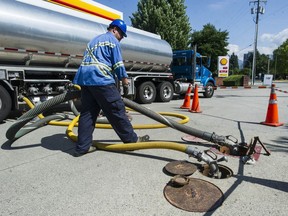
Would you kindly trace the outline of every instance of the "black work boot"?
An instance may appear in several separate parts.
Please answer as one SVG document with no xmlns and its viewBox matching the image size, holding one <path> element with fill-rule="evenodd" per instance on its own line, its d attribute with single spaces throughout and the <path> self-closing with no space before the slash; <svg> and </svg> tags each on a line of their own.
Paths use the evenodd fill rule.
<svg viewBox="0 0 288 216">
<path fill-rule="evenodd" d="M 74 158 L 75 157 L 79 157 L 85 155 L 85 154 L 93 152 L 97 150 L 97 148 L 93 146 L 90 146 L 87 152 L 81 153 L 80 153 L 76 151 L 73 153 Z"/>
<path fill-rule="evenodd" d="M 137 144 L 139 142 L 148 142 L 150 138 L 149 135 L 146 135 L 142 136 L 138 136 Z"/>
</svg>

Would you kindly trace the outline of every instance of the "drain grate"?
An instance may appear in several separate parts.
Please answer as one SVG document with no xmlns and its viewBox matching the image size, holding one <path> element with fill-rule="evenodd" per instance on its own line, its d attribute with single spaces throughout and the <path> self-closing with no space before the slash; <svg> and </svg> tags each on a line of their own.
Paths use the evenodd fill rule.
<svg viewBox="0 0 288 216">
<path fill-rule="evenodd" d="M 191 212 L 203 212 L 212 211 L 217 208 L 223 203 L 224 199 L 223 193 L 218 187 L 211 183 L 201 179 L 191 178 L 187 178 L 188 183 L 182 186 L 174 183 L 176 181 L 171 181 L 165 186 L 164 191 L 164 195 L 167 201 L 174 206 L 180 209 L 185 210 Z"/>
<path fill-rule="evenodd" d="M 169 173 L 173 175 L 184 175 L 186 176 L 191 175 L 197 170 L 197 166 L 187 161 L 183 160 L 184 161 L 174 161 L 169 163 L 165 166 L 165 170 Z"/>
</svg>

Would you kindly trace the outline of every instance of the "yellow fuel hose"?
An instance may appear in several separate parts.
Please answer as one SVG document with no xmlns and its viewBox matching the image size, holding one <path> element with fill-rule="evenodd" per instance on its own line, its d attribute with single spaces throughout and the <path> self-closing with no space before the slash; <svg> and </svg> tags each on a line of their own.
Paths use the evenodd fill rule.
<svg viewBox="0 0 288 216">
<path fill-rule="evenodd" d="M 79 115 L 70 122 L 65 122 L 51 121 L 57 119 L 67 119 L 67 117 L 60 115 L 53 115 L 45 117 L 42 113 L 57 104 L 79 97 L 81 92 L 75 91 L 73 92 L 67 92 L 57 96 L 50 100 L 44 102 L 38 106 L 34 107 L 33 103 L 30 102 L 28 98 L 23 98 L 23 99 L 31 109 L 20 117 L 6 132 L 6 138 L 10 140 L 15 140 L 45 124 L 62 125 L 68 125 L 66 132 L 67 136 L 72 140 L 76 142 L 78 138 L 73 132 L 73 128 L 77 125 L 79 119 Z M 215 174 L 219 171 L 217 161 L 208 154 L 204 152 L 199 151 L 191 146 L 174 142 L 164 142 L 160 141 L 152 142 L 146 142 L 123 144 L 112 144 L 98 143 L 93 140 L 93 145 L 98 149 L 110 151 L 127 151 L 145 149 L 169 149 L 183 152 L 193 157 L 198 159 L 198 161 L 203 161 L 209 165 L 211 174 Z M 189 118 L 181 114 L 163 113 L 161 114 L 182 118 L 181 125 L 173 120 L 170 120 L 150 110 L 145 110 L 132 102 L 123 98 L 125 105 L 153 119 L 162 123 L 157 125 L 147 125 L 143 127 L 143 125 L 134 127 L 135 128 L 154 128 L 167 127 L 167 126 L 183 131 L 198 135 L 198 137 L 203 137 L 207 140 L 213 140 L 214 137 L 218 138 L 220 136 L 217 135 L 190 128 L 182 124 L 188 122 Z M 41 119 L 23 128 L 24 125 L 37 116 Z M 111 125 L 105 125 L 105 128 L 111 128 Z M 97 128 L 101 124 L 96 124 Z"/>
<path fill-rule="evenodd" d="M 129 151 L 133 150 L 150 149 L 169 149 L 187 153 L 187 145 L 177 143 L 173 142 L 164 142 L 160 141 L 150 142 L 132 143 L 126 144 L 120 143 L 122 144 L 111 144 L 99 143 L 95 141 L 93 141 L 93 146 L 94 146 L 99 149 L 103 150 L 112 151 Z M 70 123 L 66 131 L 66 134 L 72 141 L 77 142 L 78 138 L 73 131 L 74 126 L 76 125 L 79 119 L 79 116 L 76 116 Z"/>
<path fill-rule="evenodd" d="M 161 141 L 149 142 L 133 143 L 125 144 L 121 143 L 117 144 L 110 144 L 100 143 L 93 140 L 93 145 L 99 149 L 109 151 L 126 151 L 146 149 L 169 149 L 178 151 L 186 153 L 187 145 L 181 144 L 174 142 L 165 142 Z M 69 122 L 51 121 L 48 123 L 49 125 L 64 126 L 69 126 L 66 130 L 67 135 L 72 141 L 77 142 L 78 138 L 73 131 L 74 126 L 78 126 L 79 116 L 76 116 L 73 120 Z M 183 120 L 178 123 L 183 124 L 189 122 L 189 117 L 184 115 L 166 112 L 161 112 L 158 114 L 169 116 L 177 117 Z M 167 127 L 166 125 L 160 124 L 147 124 L 143 125 L 133 125 L 133 129 L 143 129 L 160 128 Z M 96 128 L 102 128 L 107 129 L 113 127 L 109 124 L 96 124 Z M 32 110 L 35 106 L 28 98 L 24 97 L 23 96 L 23 99 Z M 41 113 L 37 116 L 41 119 L 45 118 Z M 130 110 L 134 111 L 131 108 Z"/>
<path fill-rule="evenodd" d="M 159 141 L 151 142 L 153 141 L 148 142 L 130 143 L 122 144 L 124 143 L 118 144 L 110 144 L 100 143 L 93 140 L 92 146 L 93 145 L 94 146 L 98 149 L 108 151 L 130 151 L 134 150 L 153 149 L 166 149 L 178 151 L 185 153 L 195 158 L 199 161 L 203 161 L 209 165 L 209 172 L 213 176 L 219 176 L 219 170 L 218 165 L 216 160 L 211 158 L 211 156 L 210 156 L 204 152 L 199 151 L 195 148 L 191 147 L 191 146 L 174 142 L 167 142 Z M 72 141 L 77 142 L 78 138 L 74 133 L 73 130 L 74 126 L 75 126 L 79 119 L 79 116 L 76 116 L 71 122 L 68 127 L 66 131 L 66 134 Z"/>
<path fill-rule="evenodd" d="M 97 149 L 105 150 L 110 151 L 127 151 L 145 149 L 169 149 L 178 151 L 186 153 L 187 146 L 186 145 L 173 142 L 162 142 L 162 141 L 134 143 L 125 144 L 121 143 L 117 144 L 111 144 L 99 143 L 93 140 L 93 146 L 97 147 Z M 72 120 L 72 121 L 68 122 L 62 121 L 63 122 L 57 121 L 52 121 L 48 122 L 49 125 L 64 126 L 68 126 L 66 133 L 67 135 L 72 141 L 77 142 L 78 137 L 73 133 L 73 128 L 78 125 L 79 115 Z M 133 125 L 133 129 L 145 129 L 160 128 L 169 127 L 163 124 L 143 124 L 141 125 Z M 189 117 L 181 114 L 172 113 L 166 112 L 160 112 L 159 114 L 163 115 L 176 117 L 182 119 L 182 120 L 177 123 L 184 124 L 189 121 Z M 96 127 L 99 128 L 110 129 L 113 127 L 109 124 L 98 124 L 97 122 Z M 35 106 L 27 97 L 23 97 L 23 99 L 32 110 Z M 40 119 L 44 119 L 46 117 L 42 114 L 37 115 Z M 133 111 L 132 109 L 128 108 L 129 110 Z"/>
<path fill-rule="evenodd" d="M 152 129 L 164 128 L 169 127 L 163 124 L 134 124 L 136 125 L 132 125 L 134 129 Z M 188 122 L 189 121 L 189 117 L 181 114 L 176 113 L 164 112 L 160 112 L 158 113 L 164 116 L 170 116 L 175 117 L 181 119 L 181 120 L 177 122 L 180 124 L 184 124 Z M 62 126 L 67 126 L 71 123 L 70 122 L 64 121 L 52 121 L 48 122 L 49 125 Z M 108 129 L 112 129 L 112 127 L 110 124 L 96 123 L 95 127 L 97 128 Z M 26 97 L 22 97 L 23 101 L 32 109 L 35 107 L 33 103 Z M 38 116 L 41 120 L 42 119 L 44 118 L 43 114 L 39 114 Z M 78 120 L 77 123 L 76 122 L 75 126 L 78 126 Z M 128 109 L 131 110 L 133 109 Z"/>
</svg>

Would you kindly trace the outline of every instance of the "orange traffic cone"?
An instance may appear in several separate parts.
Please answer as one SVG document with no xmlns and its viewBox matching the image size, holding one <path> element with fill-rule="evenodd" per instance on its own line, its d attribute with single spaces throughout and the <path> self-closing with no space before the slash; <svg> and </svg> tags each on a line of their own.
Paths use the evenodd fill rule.
<svg viewBox="0 0 288 216">
<path fill-rule="evenodd" d="M 197 113 L 201 113 L 202 111 L 200 109 L 200 105 L 198 97 L 198 87 L 196 83 L 195 86 L 193 98 L 191 109 L 189 109 L 189 112 Z"/>
<path fill-rule="evenodd" d="M 190 108 L 191 100 L 191 94 L 192 86 L 190 83 L 189 86 L 186 92 L 186 93 L 183 104 L 180 108 L 184 109 L 188 109 Z"/>
<path fill-rule="evenodd" d="M 267 113 L 265 122 L 261 122 L 261 124 L 263 124 L 271 126 L 279 126 L 283 125 L 283 123 L 279 123 L 278 116 L 278 111 L 277 98 L 275 90 L 275 84 L 272 84 L 271 89 L 271 91 Z"/>
</svg>

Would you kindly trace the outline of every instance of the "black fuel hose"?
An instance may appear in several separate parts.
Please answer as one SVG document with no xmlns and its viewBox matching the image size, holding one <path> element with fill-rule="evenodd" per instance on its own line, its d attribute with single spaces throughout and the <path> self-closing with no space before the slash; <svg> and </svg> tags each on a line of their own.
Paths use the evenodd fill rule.
<svg viewBox="0 0 288 216">
<path fill-rule="evenodd" d="M 45 111 L 46 111 L 57 105 L 70 100 L 81 97 L 81 91 L 77 90 L 78 91 L 68 91 L 62 94 L 56 96 L 51 99 L 44 102 L 36 106 L 32 109 L 25 113 L 10 127 L 8 129 L 6 132 L 6 137 L 8 140 L 12 140 L 17 138 L 16 135 L 19 130 L 30 121 L 37 116 Z"/>
<path fill-rule="evenodd" d="M 56 105 L 73 99 L 81 97 L 81 93 L 80 89 L 75 91 L 68 91 L 64 93 L 42 103 L 38 105 L 24 114 L 7 130 L 6 134 L 6 138 L 10 140 L 16 139 L 32 131 L 53 119 L 58 118 L 64 118 L 66 117 L 56 115 L 54 116 L 47 117 L 27 126 L 23 128 L 23 126 L 37 116 L 46 111 L 50 109 Z M 187 126 L 184 126 L 175 121 L 168 119 L 161 115 L 125 98 L 122 98 L 126 106 L 147 116 L 163 124 L 175 129 L 191 135 L 196 136 L 203 139 L 220 144 L 219 140 L 223 136 L 218 136 L 213 133 L 204 132 Z M 176 145 L 177 149 L 180 147 L 184 148 L 184 152 L 196 158 L 200 161 L 204 161 L 209 165 L 211 173 L 215 174 L 219 173 L 217 162 L 210 156 L 204 152 L 200 152 L 189 146 L 180 145 Z M 157 145 L 152 147 L 155 148 L 160 146 Z M 167 148 L 166 144 L 164 142 L 164 147 Z M 78 115 L 72 122 L 76 120 Z M 150 144 L 155 145 L 155 142 Z M 105 149 L 110 147 L 105 147 Z M 146 148 L 147 146 L 142 147 Z"/>
<path fill-rule="evenodd" d="M 41 119 L 40 119 L 33 123 L 29 125 L 23 127 L 19 130 L 17 132 L 14 136 L 14 139 L 17 139 L 25 135 L 26 134 L 31 132 L 39 128 L 48 124 L 48 122 L 56 120 L 63 120 L 68 118 L 68 116 L 64 114 L 53 114 L 55 115 L 50 115 Z"/>
<path fill-rule="evenodd" d="M 205 132 L 200 130 L 183 125 L 171 119 L 166 118 L 163 116 L 155 112 L 137 104 L 129 99 L 123 98 L 123 100 L 126 106 L 161 123 L 184 133 L 198 137 L 202 139 L 222 146 L 224 145 L 230 147 L 236 144 L 232 142 L 224 136 L 219 136 L 214 133 Z M 60 95 L 55 96 L 55 97 L 40 104 L 34 108 L 30 110 L 24 114 L 7 130 L 6 134 L 6 138 L 10 140 L 15 139 L 16 134 L 25 124 L 38 115 L 50 109 L 54 106 L 61 103 L 77 98 L 81 97 L 81 90 L 74 90 L 72 91 L 68 91 Z"/>
<path fill-rule="evenodd" d="M 214 133 L 205 132 L 185 125 L 180 124 L 175 121 L 171 119 L 168 119 L 161 115 L 151 110 L 150 110 L 143 106 L 140 106 L 136 103 L 128 99 L 124 98 L 123 99 L 123 100 L 126 106 L 130 108 L 159 122 L 170 127 L 187 134 L 195 136 L 202 139 L 222 146 L 224 145 L 229 147 L 235 143 L 229 140 L 224 136 L 219 136 Z"/>
</svg>

